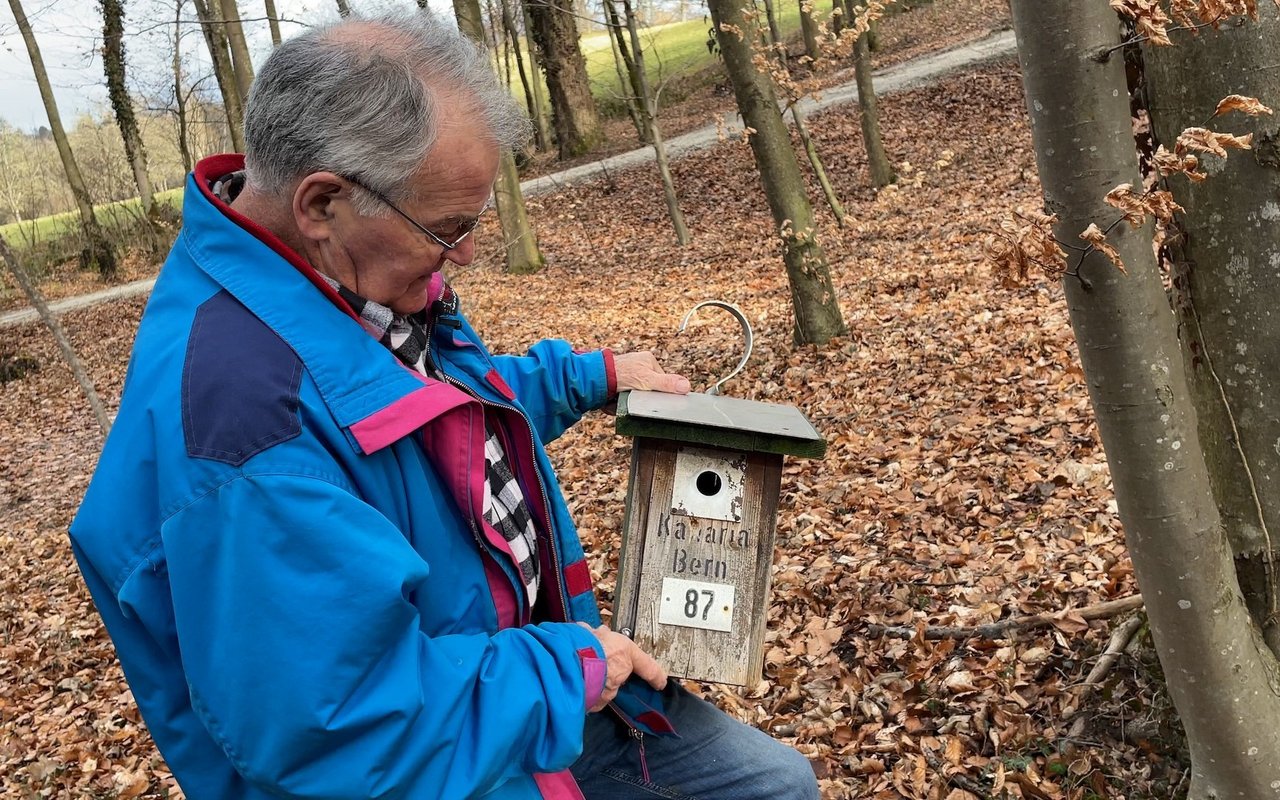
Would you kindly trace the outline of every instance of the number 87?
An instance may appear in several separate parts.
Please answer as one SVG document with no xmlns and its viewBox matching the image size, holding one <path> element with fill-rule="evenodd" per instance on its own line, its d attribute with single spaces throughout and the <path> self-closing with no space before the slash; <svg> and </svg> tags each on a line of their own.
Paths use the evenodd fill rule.
<svg viewBox="0 0 1280 800">
<path fill-rule="evenodd" d="M 699 592 L 695 589 L 688 589 L 686 593 L 686 601 L 684 607 L 684 613 L 686 617 L 692 619 L 697 617 L 698 596 Z M 703 609 L 701 616 L 702 620 L 707 621 L 709 610 L 714 601 L 714 591 L 710 590 L 702 590 L 701 594 L 707 596 L 707 602 Z"/>
</svg>

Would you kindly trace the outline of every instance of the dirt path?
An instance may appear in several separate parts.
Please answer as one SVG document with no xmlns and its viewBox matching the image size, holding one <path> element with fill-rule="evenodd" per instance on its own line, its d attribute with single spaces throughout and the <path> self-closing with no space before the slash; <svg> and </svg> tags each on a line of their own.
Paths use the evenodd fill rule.
<svg viewBox="0 0 1280 800">
<path fill-rule="evenodd" d="M 1002 31 L 976 41 L 894 65 L 875 74 L 877 95 L 886 95 L 933 81 L 949 73 L 1012 55 L 1017 51 L 1012 31 Z M 604 177 L 611 173 L 643 165 L 653 160 L 653 149 L 644 147 L 594 162 L 522 182 L 521 189 L 526 196 L 535 196 Z M 147 294 L 155 283 L 154 277 L 86 294 L 67 298 L 50 303 L 53 313 L 60 314 L 104 302 Z M 719 144 L 721 134 L 714 123 L 671 139 L 667 143 L 669 157 L 675 158 Z M 851 81 L 823 92 L 820 101 L 807 98 L 800 103 L 800 110 L 806 114 L 857 101 L 858 94 L 855 83 Z M 0 314 L 0 328 L 28 323 L 38 318 L 35 310 L 27 308 Z M 741 134 L 742 126 L 736 112 L 729 112 L 722 119 L 722 131 L 730 138 Z"/>
</svg>

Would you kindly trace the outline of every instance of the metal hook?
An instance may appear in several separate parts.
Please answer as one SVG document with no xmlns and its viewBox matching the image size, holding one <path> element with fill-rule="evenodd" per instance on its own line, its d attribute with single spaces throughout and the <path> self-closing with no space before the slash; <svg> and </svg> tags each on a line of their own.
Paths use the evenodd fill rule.
<svg viewBox="0 0 1280 800">
<path fill-rule="evenodd" d="M 705 394 L 714 395 L 720 394 L 720 387 L 740 372 L 749 360 L 753 347 L 753 332 L 749 322 L 741 310 L 732 304 L 716 300 L 708 300 L 698 304 L 686 314 L 678 329 L 677 334 L 683 333 L 692 316 L 700 309 L 707 306 L 719 307 L 729 312 L 737 319 L 741 326 L 745 340 L 745 352 L 737 365 L 729 374 L 722 378 L 709 389 Z"/>
</svg>

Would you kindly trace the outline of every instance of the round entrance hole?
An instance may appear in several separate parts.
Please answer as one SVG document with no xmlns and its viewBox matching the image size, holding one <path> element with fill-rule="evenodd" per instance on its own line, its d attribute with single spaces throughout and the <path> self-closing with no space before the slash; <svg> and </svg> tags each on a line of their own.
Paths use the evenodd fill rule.
<svg viewBox="0 0 1280 800">
<path fill-rule="evenodd" d="M 695 485 L 699 492 L 705 496 L 713 496 L 719 493 L 723 484 L 720 475 L 714 471 L 708 470 L 699 474 L 696 479 Z"/>
</svg>

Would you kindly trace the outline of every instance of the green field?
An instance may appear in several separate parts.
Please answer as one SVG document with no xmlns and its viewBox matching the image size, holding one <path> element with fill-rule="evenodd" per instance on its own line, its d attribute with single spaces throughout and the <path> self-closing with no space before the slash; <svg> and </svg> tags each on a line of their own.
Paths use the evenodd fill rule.
<svg viewBox="0 0 1280 800">
<path fill-rule="evenodd" d="M 711 27 L 710 17 L 703 12 L 699 17 L 683 21 L 640 29 L 646 66 L 652 85 L 657 86 L 667 81 L 691 78 L 716 65 L 718 57 L 706 48 Z M 620 99 L 623 95 L 607 32 L 594 31 L 581 35 L 580 43 L 585 59 L 593 94 L 602 108 L 621 112 L 622 107 Z M 798 1 L 776 3 L 780 29 L 785 37 L 792 38 L 800 29 Z M 515 69 L 513 58 L 513 93 L 524 103 L 524 93 Z M 819 20 L 824 21 L 829 17 L 829 9 L 816 9 Z M 663 96 L 667 102 L 677 99 Z"/>
<path fill-rule="evenodd" d="M 80 224 L 78 212 L 68 212 L 21 222 L 15 222 L 0 226 L 0 235 L 13 247 L 24 250 L 62 238 L 77 232 Z M 142 213 L 139 198 L 132 199 L 95 206 L 95 215 L 101 225 L 111 228 L 117 228 L 141 219 Z M 183 190 L 179 188 L 159 193 L 156 199 L 162 204 L 173 208 L 175 212 L 180 211 Z"/>
</svg>

